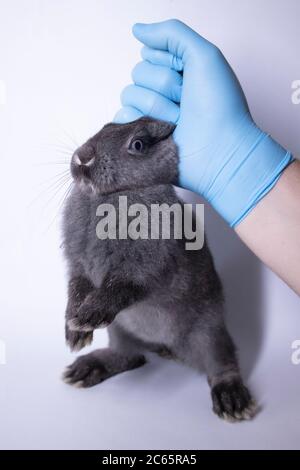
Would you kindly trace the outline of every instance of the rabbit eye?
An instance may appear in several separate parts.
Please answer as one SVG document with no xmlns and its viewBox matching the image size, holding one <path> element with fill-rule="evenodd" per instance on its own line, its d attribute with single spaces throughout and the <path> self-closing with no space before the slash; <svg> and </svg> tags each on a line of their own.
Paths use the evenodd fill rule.
<svg viewBox="0 0 300 470">
<path fill-rule="evenodd" d="M 144 144 L 142 140 L 138 139 L 137 139 L 132 142 L 130 148 L 131 146 L 131 150 L 133 150 L 137 152 L 142 152 L 144 148 Z"/>
</svg>

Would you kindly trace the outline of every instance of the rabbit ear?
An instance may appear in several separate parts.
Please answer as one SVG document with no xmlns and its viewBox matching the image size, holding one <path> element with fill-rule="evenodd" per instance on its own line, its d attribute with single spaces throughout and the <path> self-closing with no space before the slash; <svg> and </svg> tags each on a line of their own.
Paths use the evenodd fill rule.
<svg viewBox="0 0 300 470">
<path fill-rule="evenodd" d="M 147 124 L 147 129 L 151 136 L 153 138 L 158 141 L 163 140 L 167 138 L 172 134 L 176 127 L 173 123 L 165 121 L 157 120 L 149 120 Z"/>
</svg>

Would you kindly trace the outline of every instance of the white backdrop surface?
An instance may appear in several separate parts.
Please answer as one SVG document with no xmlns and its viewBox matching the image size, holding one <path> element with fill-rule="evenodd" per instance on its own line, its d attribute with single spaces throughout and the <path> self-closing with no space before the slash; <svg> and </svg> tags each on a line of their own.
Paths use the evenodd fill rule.
<svg viewBox="0 0 300 470">
<path fill-rule="evenodd" d="M 300 338 L 300 299 L 247 250 L 223 221 L 207 207 L 206 212 L 207 235 L 225 286 L 229 328 L 239 346 L 243 373 L 263 410 L 254 421 L 234 425 L 222 422 L 213 415 L 206 378 L 176 364 L 156 358 L 143 368 L 116 377 L 90 390 L 75 390 L 60 381 L 62 369 L 73 360 L 64 343 L 63 325 L 66 296 L 65 269 L 60 248 L 59 209 L 65 190 L 53 178 L 65 168 L 71 151 L 113 117 L 119 106 L 119 92 L 129 82 L 131 67 L 139 60 L 139 45 L 131 35 L 131 26 L 135 21 L 150 22 L 175 17 L 185 21 L 221 48 L 234 68 L 243 86 L 256 121 L 296 155 L 300 156 L 300 105 L 291 103 L 292 81 L 300 79 L 299 56 L 299 30 L 300 4 L 298 0 L 108 0 L 0 0 L 0 156 L 1 160 L 0 195 L 0 267 L 0 341 L 6 352 L 5 364 L 0 364 L 0 449 L 177 449 L 300 448 L 300 366 L 292 363 L 292 342 Z M 94 345 L 106 345 L 106 332 L 97 332 Z"/>
</svg>

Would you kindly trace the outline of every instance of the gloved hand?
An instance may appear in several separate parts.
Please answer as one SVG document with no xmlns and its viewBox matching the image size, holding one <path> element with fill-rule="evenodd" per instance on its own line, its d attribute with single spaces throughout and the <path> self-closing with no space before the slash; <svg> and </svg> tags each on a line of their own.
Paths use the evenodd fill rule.
<svg viewBox="0 0 300 470">
<path fill-rule="evenodd" d="M 128 122 L 145 115 L 159 119 L 171 121 L 177 124 L 173 137 L 179 148 L 180 161 L 179 170 L 179 182 L 181 186 L 204 196 L 232 227 L 237 225 L 257 203 L 275 184 L 286 166 L 293 160 L 292 155 L 256 126 L 250 114 L 244 94 L 234 73 L 219 49 L 178 20 L 169 20 L 164 22 L 153 24 L 136 24 L 133 29 L 133 33 L 145 46 L 142 50 L 143 61 L 134 68 L 132 76 L 134 83 L 123 90 L 121 100 L 123 107 L 115 117 L 115 122 Z"/>
</svg>

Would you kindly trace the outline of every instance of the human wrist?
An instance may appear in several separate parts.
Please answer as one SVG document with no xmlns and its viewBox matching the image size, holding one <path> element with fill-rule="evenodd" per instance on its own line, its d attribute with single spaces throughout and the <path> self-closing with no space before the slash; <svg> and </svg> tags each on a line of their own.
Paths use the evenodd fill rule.
<svg viewBox="0 0 300 470">
<path fill-rule="evenodd" d="M 232 140 L 228 146 L 226 159 L 224 161 L 224 165 L 205 196 L 212 205 L 232 227 L 236 227 L 249 213 L 257 204 L 274 186 L 287 166 L 294 160 L 291 153 L 278 144 L 272 137 L 257 127 L 252 120 L 246 127 L 243 125 L 237 134 L 238 138 Z"/>
</svg>

